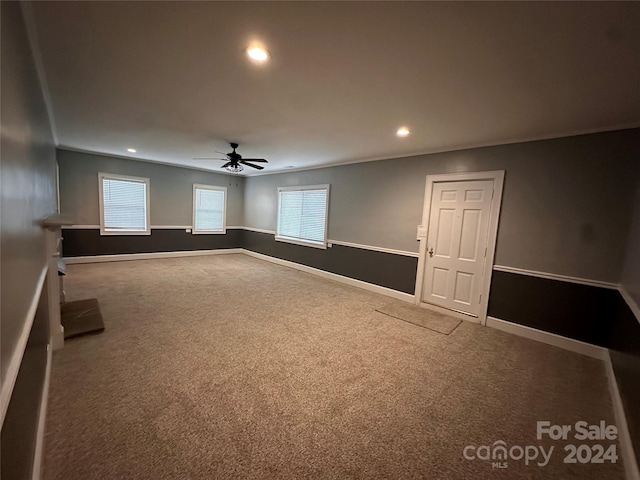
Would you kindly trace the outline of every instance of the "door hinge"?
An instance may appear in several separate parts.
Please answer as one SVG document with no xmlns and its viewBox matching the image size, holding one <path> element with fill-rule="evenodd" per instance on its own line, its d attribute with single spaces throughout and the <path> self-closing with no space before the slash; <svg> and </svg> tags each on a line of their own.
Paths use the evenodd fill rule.
<svg viewBox="0 0 640 480">
<path fill-rule="evenodd" d="M 486 258 L 488 249 L 488 247 L 485 247 L 484 257 Z"/>
<path fill-rule="evenodd" d="M 479 298 L 479 303 L 481 303 L 482 299 L 482 293 Z"/>
</svg>

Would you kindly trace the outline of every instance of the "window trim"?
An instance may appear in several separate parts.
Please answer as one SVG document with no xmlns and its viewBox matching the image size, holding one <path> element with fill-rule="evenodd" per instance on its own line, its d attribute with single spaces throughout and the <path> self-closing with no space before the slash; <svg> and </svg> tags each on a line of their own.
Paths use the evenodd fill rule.
<svg viewBox="0 0 640 480">
<path fill-rule="evenodd" d="M 192 205 L 192 226 L 191 233 L 195 235 L 204 234 L 226 234 L 227 225 L 226 221 L 227 205 L 227 187 L 201 184 L 193 184 Z M 224 192 L 223 213 L 223 224 L 221 230 L 196 230 L 196 189 L 219 191 Z"/>
<path fill-rule="evenodd" d="M 277 241 L 322 249 L 327 249 L 328 237 L 328 219 L 330 204 L 330 184 L 320 184 L 318 185 L 290 186 L 284 187 L 277 187 L 276 223 L 275 241 Z M 280 193 L 284 191 L 303 191 L 306 190 L 326 190 L 326 204 L 324 230 L 324 240 L 321 242 L 317 242 L 309 241 L 295 237 L 281 236 L 278 234 L 280 210 Z"/>
<path fill-rule="evenodd" d="M 150 208 L 150 179 L 142 177 L 128 176 L 124 175 L 98 172 L 99 193 L 100 227 L 100 236 L 123 235 L 151 235 Z M 128 231 L 114 231 L 106 230 L 104 223 L 104 191 L 103 184 L 104 179 L 111 180 L 118 180 L 142 183 L 146 184 L 146 196 L 145 200 L 146 220 L 146 230 Z"/>
</svg>

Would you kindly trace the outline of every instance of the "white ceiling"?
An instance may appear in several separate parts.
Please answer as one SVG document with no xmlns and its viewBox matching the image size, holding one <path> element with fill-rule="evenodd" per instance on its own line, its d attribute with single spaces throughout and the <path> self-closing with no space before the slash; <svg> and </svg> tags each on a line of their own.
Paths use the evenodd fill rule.
<svg viewBox="0 0 640 480">
<path fill-rule="evenodd" d="M 229 151 L 228 141 L 240 142 L 239 154 L 269 159 L 265 172 L 281 172 L 286 167 L 303 168 L 550 137 L 640 125 L 640 2 L 441 3 L 405 2 L 34 2 L 26 17 L 36 28 L 40 60 L 59 146 L 219 171 L 222 161 L 195 161 L 191 158 L 215 156 L 214 150 Z M 255 39 L 264 43 L 272 55 L 270 63 L 258 67 L 245 57 L 244 48 Z M 394 136 L 401 124 L 409 127 L 413 133 L 405 139 Z M 136 155 L 125 152 L 128 146 L 138 149 Z"/>
</svg>

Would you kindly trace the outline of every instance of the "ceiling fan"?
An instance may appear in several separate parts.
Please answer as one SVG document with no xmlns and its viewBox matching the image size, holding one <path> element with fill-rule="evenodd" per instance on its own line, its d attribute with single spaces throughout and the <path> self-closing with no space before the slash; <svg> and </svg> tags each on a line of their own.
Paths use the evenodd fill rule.
<svg viewBox="0 0 640 480">
<path fill-rule="evenodd" d="M 222 160 L 227 162 L 221 167 L 231 172 L 236 173 L 240 172 L 244 169 L 243 165 L 245 165 L 260 170 L 261 170 L 265 167 L 258 165 L 249 162 L 269 163 L 266 159 L 245 159 L 239 154 L 235 152 L 239 145 L 233 142 L 229 144 L 232 147 L 233 151 L 229 153 L 225 153 L 217 151 L 215 152 L 227 156 L 224 158 L 194 157 L 194 160 Z"/>
</svg>

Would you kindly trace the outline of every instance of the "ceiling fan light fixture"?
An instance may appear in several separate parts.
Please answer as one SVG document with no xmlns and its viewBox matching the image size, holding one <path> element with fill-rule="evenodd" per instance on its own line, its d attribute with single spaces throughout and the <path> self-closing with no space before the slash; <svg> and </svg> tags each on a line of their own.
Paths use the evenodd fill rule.
<svg viewBox="0 0 640 480">
<path fill-rule="evenodd" d="M 266 62 L 269 58 L 269 54 L 266 49 L 257 46 L 253 46 L 248 48 L 246 52 L 249 58 L 258 63 L 262 63 Z"/>
<path fill-rule="evenodd" d="M 233 165 L 228 165 L 225 169 L 233 173 L 238 173 L 242 171 L 243 171 L 244 167 L 242 165 L 238 164 L 231 164 Z"/>
</svg>

